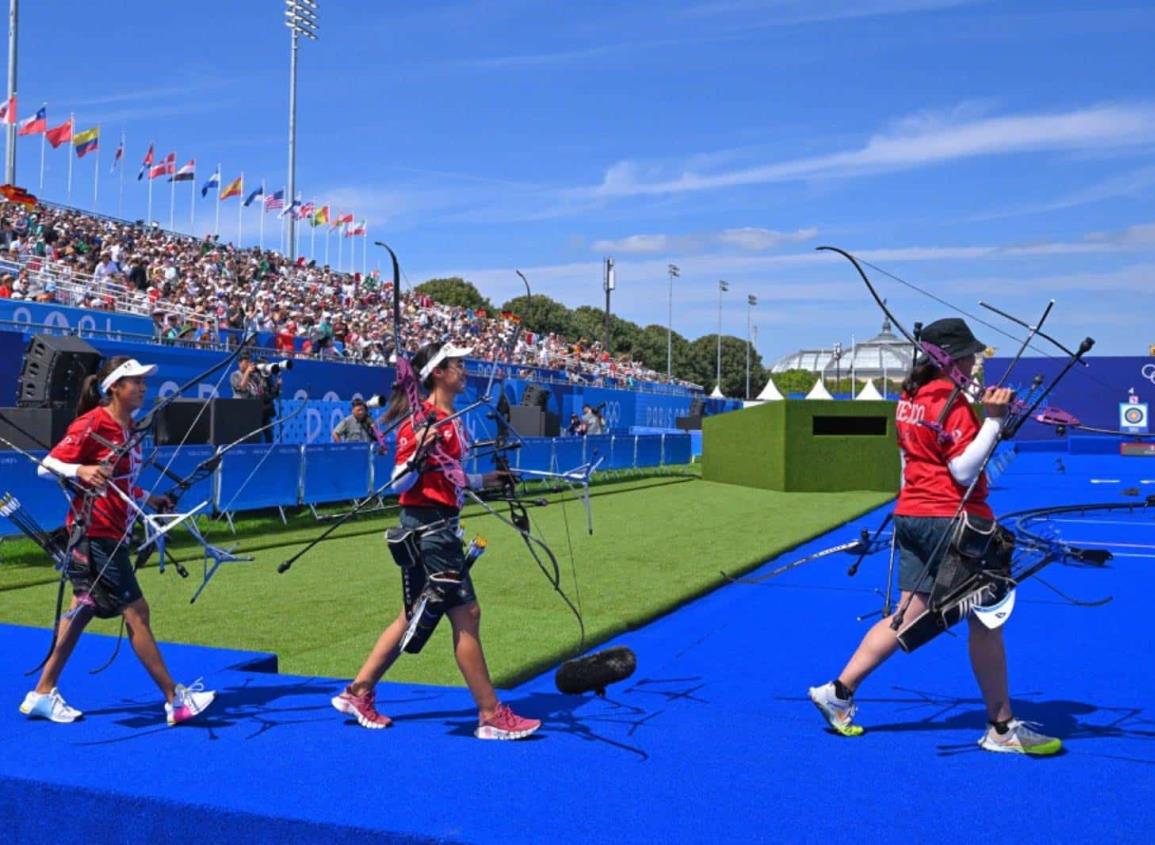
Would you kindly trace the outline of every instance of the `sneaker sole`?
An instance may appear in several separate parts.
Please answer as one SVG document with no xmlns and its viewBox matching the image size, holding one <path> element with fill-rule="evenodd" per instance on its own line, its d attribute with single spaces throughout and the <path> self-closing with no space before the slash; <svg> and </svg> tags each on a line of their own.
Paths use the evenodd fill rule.
<svg viewBox="0 0 1155 845">
<path fill-rule="evenodd" d="M 994 753 L 1002 753 L 1017 754 L 1025 756 L 1053 756 L 1062 750 L 1062 742 L 1056 739 L 1053 743 L 1047 743 L 1031 749 L 1020 746 L 1014 746 L 990 743 L 984 738 L 977 743 L 984 750 Z"/>
<path fill-rule="evenodd" d="M 387 728 L 392 726 L 392 720 L 385 716 L 386 722 L 382 724 L 373 722 L 364 717 L 356 708 L 339 696 L 331 698 L 331 705 L 339 712 L 343 714 L 353 716 L 363 728 L 374 730 Z"/>
<path fill-rule="evenodd" d="M 480 726 L 475 730 L 474 734 L 476 738 L 486 740 L 497 740 L 502 741 L 522 739 L 531 735 L 539 729 L 540 725 L 529 729 L 520 731 L 507 731 L 489 726 Z"/>
<path fill-rule="evenodd" d="M 27 708 L 22 704 L 19 708 L 20 713 L 31 719 L 39 719 L 48 721 L 59 724 L 70 724 L 82 718 L 83 714 L 78 712 L 76 715 L 68 718 L 55 718 L 31 712 L 33 708 Z"/>
<path fill-rule="evenodd" d="M 857 737 L 863 735 L 865 729 L 858 725 L 851 724 L 845 727 L 837 725 L 828 715 L 825 709 L 810 695 L 810 700 L 822 715 L 828 726 L 841 736 L 848 737 Z"/>
</svg>

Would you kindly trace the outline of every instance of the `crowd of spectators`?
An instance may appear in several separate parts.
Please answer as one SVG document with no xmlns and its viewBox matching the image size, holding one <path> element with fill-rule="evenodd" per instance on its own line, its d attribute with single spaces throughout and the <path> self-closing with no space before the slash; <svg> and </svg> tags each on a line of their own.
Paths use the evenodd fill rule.
<svg viewBox="0 0 1155 845">
<path fill-rule="evenodd" d="M 157 340 L 215 345 L 240 334 L 262 333 L 277 355 L 334 358 L 374 364 L 386 364 L 392 355 L 392 283 L 374 274 L 344 273 L 303 258 L 293 261 L 276 252 L 252 247 L 240 248 L 211 236 L 200 240 L 139 223 L 130 223 L 54 206 L 6 204 L 0 224 L 0 297 L 152 315 Z M 417 291 L 402 292 L 403 337 L 410 353 L 428 342 L 449 339 L 472 346 L 474 359 L 491 360 L 505 347 L 516 328 L 516 316 L 440 304 Z M 569 381 L 608 386 L 630 386 L 667 381 L 664 376 L 625 356 L 607 356 L 598 344 L 535 333 L 527 325 L 520 334 L 511 360 L 520 368 L 541 367 L 561 371 Z"/>
</svg>

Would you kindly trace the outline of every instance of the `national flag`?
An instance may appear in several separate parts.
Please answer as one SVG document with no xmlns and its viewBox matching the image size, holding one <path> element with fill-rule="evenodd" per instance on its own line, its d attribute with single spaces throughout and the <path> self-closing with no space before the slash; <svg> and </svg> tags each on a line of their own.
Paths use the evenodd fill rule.
<svg viewBox="0 0 1155 845">
<path fill-rule="evenodd" d="M 298 219 L 311 219 L 315 210 L 315 203 L 311 202 L 300 204 L 298 211 Z"/>
<path fill-rule="evenodd" d="M 41 134 L 45 132 L 47 128 L 46 119 L 46 105 L 42 105 L 35 115 L 19 122 L 17 131 L 19 135 L 30 135 Z"/>
<path fill-rule="evenodd" d="M 243 194 L 244 188 L 244 177 L 242 175 L 228 184 L 220 194 L 219 199 L 225 200 L 233 196 L 239 196 Z"/>
<path fill-rule="evenodd" d="M 347 213 L 342 215 L 339 214 L 332 222 L 333 228 L 339 228 L 344 225 L 352 223 L 354 220 L 354 215 L 351 213 Z"/>
<path fill-rule="evenodd" d="M 175 151 L 167 155 L 159 164 L 153 165 L 149 171 L 149 176 L 150 180 L 167 175 L 172 176 L 175 172 Z"/>
<path fill-rule="evenodd" d="M 265 197 L 263 184 L 258 187 L 244 200 L 243 205 L 247 207 L 251 206 L 255 200 L 264 198 Z"/>
<path fill-rule="evenodd" d="M 70 142 L 72 138 L 73 122 L 71 118 L 68 121 L 54 128 L 45 130 L 45 136 L 48 143 L 52 145 L 54 149 L 65 143 Z"/>
<path fill-rule="evenodd" d="M 99 149 L 99 127 L 84 131 L 73 136 L 72 141 L 77 157 L 82 158 L 88 153 Z"/>
<path fill-rule="evenodd" d="M 121 164 L 124 156 L 125 146 L 125 141 L 123 136 L 115 152 L 113 161 L 110 169 L 110 173 L 116 173 L 117 169 Z"/>
<path fill-rule="evenodd" d="M 142 180 L 144 176 L 154 164 L 154 144 L 150 143 L 147 153 L 143 160 L 138 176 L 138 181 Z"/>
<path fill-rule="evenodd" d="M 196 168 L 195 159 L 192 159 L 175 171 L 175 174 L 171 176 L 169 181 L 175 182 L 178 181 L 194 181 Z"/>
<path fill-rule="evenodd" d="M 220 172 L 218 168 L 203 185 L 201 190 L 202 198 L 206 197 L 208 192 L 216 189 L 220 187 Z"/>
<path fill-rule="evenodd" d="M 12 124 L 16 122 L 16 97 L 12 96 L 6 101 L 0 104 L 0 123 L 7 124 Z"/>
<path fill-rule="evenodd" d="M 6 201 L 28 206 L 35 206 L 37 202 L 37 198 L 22 188 L 12 185 L 4 185 L 0 187 L 0 194 Z"/>
<path fill-rule="evenodd" d="M 274 194 L 266 196 L 264 200 L 265 211 L 268 212 L 278 210 L 284 208 L 284 189 L 275 192 Z"/>
<path fill-rule="evenodd" d="M 314 227 L 326 224 L 329 222 L 329 206 L 325 205 L 320 207 L 315 211 L 311 222 Z"/>
<path fill-rule="evenodd" d="M 285 207 L 279 216 L 281 218 L 292 215 L 295 209 L 299 208 L 302 201 L 298 198 L 294 200 L 286 208 Z"/>
<path fill-rule="evenodd" d="M 366 234 L 366 221 L 361 221 L 358 225 L 351 222 L 346 226 L 345 236 L 348 237 L 362 236 Z"/>
</svg>

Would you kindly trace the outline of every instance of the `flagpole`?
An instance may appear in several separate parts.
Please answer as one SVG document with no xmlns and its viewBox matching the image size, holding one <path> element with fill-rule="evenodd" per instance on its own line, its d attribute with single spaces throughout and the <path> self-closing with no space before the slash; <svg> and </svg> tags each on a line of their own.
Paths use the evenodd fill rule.
<svg viewBox="0 0 1155 845">
<path fill-rule="evenodd" d="M 367 274 L 367 246 L 368 242 L 367 229 L 367 221 L 363 221 L 364 224 L 362 234 L 363 241 L 362 256 L 362 280 Z"/>
<path fill-rule="evenodd" d="M 152 225 L 152 210 L 153 204 L 152 199 L 154 178 L 152 172 L 151 173 L 152 167 L 150 164 L 148 175 L 148 190 L 146 223 L 146 227 Z"/>
<path fill-rule="evenodd" d="M 38 192 L 43 193 L 45 162 L 46 136 L 47 130 L 47 121 L 45 121 L 44 129 L 41 133 L 41 148 L 39 185 Z"/>
<path fill-rule="evenodd" d="M 67 204 L 71 207 L 72 201 L 72 193 L 73 149 L 66 148 L 66 152 L 68 157 L 67 184 Z M 74 133 L 74 114 L 70 113 L 69 126 L 70 126 L 69 137 L 69 147 L 73 147 L 72 141 L 72 137 Z"/>
<path fill-rule="evenodd" d="M 265 213 L 264 205 L 265 195 L 265 184 L 262 180 L 261 199 L 261 204 L 259 208 L 260 216 L 260 224 L 259 247 L 262 252 L 264 251 L 264 231 L 265 225 L 264 221 Z"/>
<path fill-rule="evenodd" d="M 329 267 L 329 257 L 330 233 L 331 227 L 326 220 L 325 239 L 325 265 Z"/>
<path fill-rule="evenodd" d="M 220 189 L 221 165 L 218 161 L 218 167 L 216 172 L 218 177 L 218 183 L 215 190 L 217 195 L 214 230 L 214 235 L 219 237 L 220 229 L 220 206 L 221 202 L 219 196 Z"/>
<path fill-rule="evenodd" d="M 175 157 L 172 165 L 174 169 L 170 176 L 170 210 L 169 231 L 175 231 L 175 196 L 176 182 Z"/>
<path fill-rule="evenodd" d="M 190 234 L 196 237 L 195 220 L 195 212 L 196 204 L 195 200 L 197 191 L 195 181 L 196 183 L 196 175 L 195 164 L 194 169 L 193 178 L 191 182 L 190 222 Z"/>
<path fill-rule="evenodd" d="M 316 229 L 315 216 L 316 212 L 315 210 L 309 221 L 311 227 L 310 234 L 310 260 L 315 261 L 315 237 Z"/>
<path fill-rule="evenodd" d="M 238 249 L 243 247 L 242 235 L 243 233 L 243 203 L 245 198 L 244 193 L 244 174 L 242 171 L 241 176 L 241 191 L 238 195 L 238 225 L 237 240 L 236 244 Z"/>
<path fill-rule="evenodd" d="M 117 213 L 118 218 L 122 218 L 123 213 L 122 209 L 123 201 L 124 174 L 126 150 L 126 134 L 122 131 L 121 145 L 120 146 L 121 153 L 119 165 L 120 168 L 119 177 L 118 200 Z"/>
<path fill-rule="evenodd" d="M 94 162 L 94 200 L 93 211 L 96 211 L 98 207 L 98 196 L 100 149 L 99 137 L 100 135 L 100 126 L 98 123 L 96 136 L 97 146 L 95 152 L 96 154 Z"/>
<path fill-rule="evenodd" d="M 342 259 L 343 253 L 343 232 L 338 228 L 338 246 L 337 269 L 340 273 L 343 269 L 343 263 Z M 338 212 L 338 220 L 341 220 L 341 214 Z"/>
</svg>

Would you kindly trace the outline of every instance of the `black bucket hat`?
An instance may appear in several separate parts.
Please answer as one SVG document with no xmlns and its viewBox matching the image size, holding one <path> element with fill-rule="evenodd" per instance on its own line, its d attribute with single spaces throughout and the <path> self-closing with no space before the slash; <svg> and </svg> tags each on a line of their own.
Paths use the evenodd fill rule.
<svg viewBox="0 0 1155 845">
<path fill-rule="evenodd" d="M 956 360 L 981 353 L 986 349 L 986 345 L 975 338 L 971 330 L 962 318 L 944 318 L 936 321 L 924 327 L 920 337 L 922 341 L 943 349 L 952 359 Z"/>
</svg>

